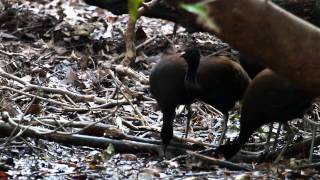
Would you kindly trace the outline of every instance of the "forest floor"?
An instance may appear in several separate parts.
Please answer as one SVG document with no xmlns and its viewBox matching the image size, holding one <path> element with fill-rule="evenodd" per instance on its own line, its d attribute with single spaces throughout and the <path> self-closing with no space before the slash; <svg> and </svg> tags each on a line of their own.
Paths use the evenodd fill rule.
<svg viewBox="0 0 320 180">
<path fill-rule="evenodd" d="M 162 54 L 174 52 L 191 46 L 199 48 L 203 56 L 218 52 L 236 61 L 239 53 L 213 35 L 201 32 L 189 33 L 182 27 L 178 28 L 176 35 L 173 34 L 174 23 L 162 20 L 143 17 L 138 20 L 136 45 L 139 45 L 137 59 L 128 68 L 120 65 L 125 49 L 123 35 L 128 19 L 128 15 L 116 16 L 105 10 L 87 5 L 80 1 L 55 0 L 21 1 L 0 1 L 0 80 L 1 110 L 0 133 L 3 138 L 0 139 L 0 177 L 12 179 L 149 179 L 157 178 L 184 179 L 216 179 L 233 178 L 244 179 L 255 178 L 259 179 L 294 178 L 319 178 L 317 169 L 319 165 L 308 168 L 300 168 L 307 160 L 301 155 L 298 160 L 285 158 L 277 165 L 270 163 L 236 163 L 251 170 L 231 170 L 189 155 L 184 156 L 173 148 L 164 155 L 159 136 L 162 115 L 149 91 L 148 78 L 151 69 Z M 183 107 L 178 108 L 174 134 L 180 142 L 179 148 L 197 151 L 215 147 L 221 133 L 222 115 L 210 106 L 198 102 L 193 104 L 192 129 L 188 138 L 184 139 L 186 111 Z M 227 137 L 228 142 L 238 136 L 239 129 L 239 104 L 230 114 Z M 263 150 L 268 128 L 263 127 L 251 137 L 249 145 L 253 151 Z M 296 142 L 312 136 L 310 132 L 300 130 L 295 135 Z M 281 149 L 285 142 L 285 132 L 282 131 L 276 148 Z M 292 126 L 297 127 L 303 126 L 300 120 L 295 120 Z M 314 150 L 314 155 L 320 154 L 317 146 Z M 277 132 L 276 126 L 272 132 Z"/>
</svg>

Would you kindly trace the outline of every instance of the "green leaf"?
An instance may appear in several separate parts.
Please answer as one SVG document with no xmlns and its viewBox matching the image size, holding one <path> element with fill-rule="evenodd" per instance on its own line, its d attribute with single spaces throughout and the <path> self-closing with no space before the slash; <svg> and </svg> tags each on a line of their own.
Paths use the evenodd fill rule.
<svg viewBox="0 0 320 180">
<path fill-rule="evenodd" d="M 108 146 L 106 151 L 109 155 L 113 155 L 115 153 L 115 149 L 113 145 L 113 144 L 110 143 Z"/>
<path fill-rule="evenodd" d="M 193 4 L 189 4 L 181 3 L 180 6 L 187 11 L 198 15 L 199 16 L 203 18 L 208 19 L 208 15 L 205 9 L 205 4 L 201 2 Z"/>
<path fill-rule="evenodd" d="M 128 0 L 128 8 L 131 20 L 135 22 L 137 21 L 138 17 L 138 10 L 143 1 L 144 0 Z"/>
<path fill-rule="evenodd" d="M 115 153 L 115 149 L 113 145 L 113 144 L 110 143 L 107 148 L 107 150 L 106 148 L 103 152 L 103 158 L 106 160 L 110 159 Z"/>
<path fill-rule="evenodd" d="M 218 33 L 220 32 L 220 30 L 218 26 L 215 23 L 213 18 L 209 18 L 208 12 L 207 11 L 205 7 L 207 3 L 212 2 L 210 1 L 203 1 L 201 2 L 196 3 L 192 4 L 188 4 L 182 3 L 181 2 L 180 7 L 191 13 L 198 15 L 199 24 L 199 22 L 206 26 L 206 27 L 211 29 Z"/>
<path fill-rule="evenodd" d="M 262 129 L 261 127 L 256 130 L 258 133 L 264 133 L 263 127 Z"/>
</svg>

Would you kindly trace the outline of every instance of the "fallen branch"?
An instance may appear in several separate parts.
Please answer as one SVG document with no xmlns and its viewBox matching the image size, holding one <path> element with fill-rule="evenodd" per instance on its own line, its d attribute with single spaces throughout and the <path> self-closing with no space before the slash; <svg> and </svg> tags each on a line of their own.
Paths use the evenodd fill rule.
<svg viewBox="0 0 320 180">
<path fill-rule="evenodd" d="M 116 110 L 114 110 L 107 116 L 95 122 L 79 121 L 56 120 L 55 118 L 51 119 L 43 117 L 41 118 L 32 118 L 32 119 L 24 117 L 23 119 L 6 117 L 4 118 L 9 118 L 7 122 L 11 125 L 21 129 L 34 131 L 34 133 L 41 135 L 50 134 L 54 133 L 64 135 L 69 135 L 79 133 L 86 135 L 95 136 L 100 136 L 109 137 L 113 139 L 118 139 L 129 140 L 137 142 L 150 143 L 148 144 L 162 145 L 162 142 L 159 140 L 148 139 L 130 135 L 123 133 L 120 129 L 113 125 L 107 125 L 100 122 L 104 121 L 110 118 L 114 114 Z M 178 142 L 172 142 L 170 146 L 181 148 L 193 150 L 201 148 L 200 143 L 196 148 L 196 146 L 188 144 L 184 141 L 180 141 Z M 70 133 L 68 132 L 59 132 L 58 130 L 62 128 L 80 128 L 80 130 L 74 131 Z M 39 125 L 43 126 L 47 126 L 55 130 L 47 130 L 42 128 L 41 132 L 37 126 Z"/>
<path fill-rule="evenodd" d="M 173 135 L 173 140 L 170 144 L 174 146 L 181 143 L 185 144 L 186 143 L 191 143 L 197 146 L 202 147 L 212 147 L 216 148 L 217 146 L 215 145 L 203 142 L 202 141 L 191 138 L 182 138 L 175 135 Z M 130 129 L 136 131 L 150 131 L 155 132 L 159 134 L 160 134 L 160 128 L 158 128 L 150 126 L 135 126 L 130 123 L 126 121 L 123 121 L 123 125 L 124 125 Z"/>
<path fill-rule="evenodd" d="M 123 65 L 121 64 L 114 67 L 115 71 L 121 74 L 125 74 L 131 78 L 136 80 L 142 83 L 143 84 L 149 84 L 149 80 L 148 79 L 144 74 L 138 73 L 131 68 Z"/>
<path fill-rule="evenodd" d="M 23 130 L 20 136 L 27 137 L 31 137 L 43 139 L 71 145 L 86 146 L 101 148 L 106 149 L 111 143 L 115 147 L 116 151 L 120 153 L 139 153 L 146 152 L 156 154 L 162 154 L 163 148 L 162 150 L 162 145 L 159 145 L 129 140 L 123 140 L 125 139 L 118 140 L 102 137 L 97 137 L 84 135 L 72 134 L 67 135 L 63 134 L 52 133 L 48 134 L 37 133 L 31 128 L 26 129 L 22 126 L 18 126 L 14 127 L 4 122 L 0 122 L 0 131 L 2 135 L 9 135 L 15 128 L 20 131 Z M 236 170 L 250 170 L 249 168 L 238 165 L 227 161 L 223 161 L 213 158 L 202 155 L 191 151 L 173 147 L 174 146 L 169 146 L 167 150 L 170 151 L 178 151 L 181 153 L 186 152 L 194 157 L 198 158 L 207 163 L 217 165 L 231 169 Z M 3 116 L 2 118 L 4 119 L 8 118 Z M 156 143 L 160 143 L 157 140 Z M 140 140 L 144 138 L 138 139 Z M 137 140 L 137 138 L 134 139 Z"/>
<path fill-rule="evenodd" d="M 190 151 L 185 151 L 189 154 L 198 159 L 199 159 L 205 163 L 211 165 L 218 165 L 218 166 L 227 168 L 231 170 L 239 170 L 252 171 L 252 169 L 248 167 L 243 166 L 227 161 L 220 160 L 212 157 L 207 156 L 197 153 Z"/>
<path fill-rule="evenodd" d="M 86 146 L 102 148 L 104 149 L 108 147 L 109 144 L 113 144 L 119 153 L 140 153 L 144 152 L 146 153 L 163 154 L 163 150 L 159 140 L 150 140 L 143 138 L 139 138 L 127 135 L 121 135 L 122 138 L 119 140 L 102 137 L 75 134 L 71 133 L 57 133 L 57 131 L 52 132 L 48 133 L 43 133 L 45 130 L 37 128 L 33 128 L 28 126 L 20 125 L 22 126 L 16 126 L 17 124 L 10 125 L 10 124 L 4 122 L 0 122 L 0 129 L 1 135 L 8 136 L 13 132 L 19 132 L 17 137 L 30 137 L 48 140 L 71 145 Z M 182 148 L 190 149 L 194 149 L 194 147 L 189 145 L 183 144 L 179 144 L 177 148 L 173 146 L 169 146 L 167 150 L 174 152 L 183 152 Z M 2 119 L 8 119 L 8 116 L 3 116 Z M 123 139 L 127 137 L 129 139 Z M 13 130 L 16 129 L 16 131 Z"/>
<path fill-rule="evenodd" d="M 60 143 L 64 143 L 70 145 L 87 146 L 100 148 L 104 149 L 107 148 L 109 144 L 113 144 L 115 147 L 117 152 L 122 153 L 120 152 L 129 153 L 139 153 L 146 152 L 159 154 L 159 150 L 160 150 L 162 146 L 145 143 L 136 142 L 127 140 L 115 140 L 108 138 L 83 135 L 74 134 L 70 135 L 65 135 L 53 133 L 51 134 L 39 134 L 30 129 L 26 129 L 21 136 L 26 137 L 30 137 L 48 140 L 53 141 Z M 10 135 L 11 131 L 15 128 L 4 122 L 0 122 L 0 130 L 2 135 L 6 136 Z"/>
</svg>

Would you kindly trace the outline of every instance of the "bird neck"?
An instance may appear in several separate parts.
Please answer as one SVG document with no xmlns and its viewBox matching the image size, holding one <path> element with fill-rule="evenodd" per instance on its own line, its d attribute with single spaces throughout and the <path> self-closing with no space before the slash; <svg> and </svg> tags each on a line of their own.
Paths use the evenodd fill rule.
<svg viewBox="0 0 320 180">
<path fill-rule="evenodd" d="M 199 60 L 193 60 L 195 61 L 189 60 L 187 60 L 187 71 L 186 75 L 185 80 L 190 82 L 192 83 L 196 83 L 196 77 L 197 71 L 199 64 Z"/>
<path fill-rule="evenodd" d="M 197 67 L 199 66 L 190 66 L 189 64 L 187 71 L 184 82 L 185 87 L 187 91 L 190 95 L 196 95 L 198 91 L 199 93 L 200 87 L 197 81 Z"/>
<path fill-rule="evenodd" d="M 188 68 L 185 78 L 185 80 L 186 82 L 196 84 L 196 69 L 193 69 L 193 70 L 189 68 Z"/>
</svg>

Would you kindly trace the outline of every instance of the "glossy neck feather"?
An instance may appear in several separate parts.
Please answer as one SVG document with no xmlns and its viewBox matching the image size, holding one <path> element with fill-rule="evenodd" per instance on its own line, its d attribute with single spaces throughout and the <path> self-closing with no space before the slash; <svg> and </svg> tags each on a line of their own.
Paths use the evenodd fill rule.
<svg viewBox="0 0 320 180">
<path fill-rule="evenodd" d="M 199 65 L 200 59 L 200 53 L 198 49 L 190 48 L 188 49 L 186 49 L 184 54 L 182 56 L 188 65 L 187 70 L 186 76 L 185 79 L 186 81 L 192 83 L 196 83 L 196 78 L 197 70 Z"/>
<path fill-rule="evenodd" d="M 187 70 L 185 78 L 185 84 L 187 89 L 192 90 L 198 87 L 196 78 L 197 79 L 196 74 L 197 76 L 197 70 L 199 65 L 200 59 L 200 54 L 199 50 L 195 49 L 187 49 L 183 55 L 182 56 L 186 62 L 188 66 L 187 65 Z"/>
</svg>

